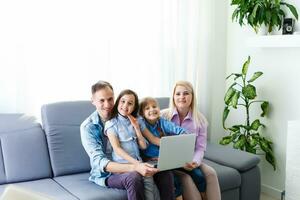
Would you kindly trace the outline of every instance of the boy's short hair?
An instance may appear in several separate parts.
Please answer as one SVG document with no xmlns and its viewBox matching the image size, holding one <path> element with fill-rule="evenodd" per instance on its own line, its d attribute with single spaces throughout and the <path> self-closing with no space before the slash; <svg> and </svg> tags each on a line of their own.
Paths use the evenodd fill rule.
<svg viewBox="0 0 300 200">
<path fill-rule="evenodd" d="M 146 106 L 151 102 L 155 103 L 159 108 L 159 104 L 158 101 L 154 98 L 150 97 L 147 97 L 143 98 L 140 102 L 139 111 L 139 115 L 143 117 L 144 117 L 144 116 L 143 112 Z"/>
<path fill-rule="evenodd" d="M 99 81 L 93 85 L 92 84 L 91 91 L 92 95 L 96 93 L 98 91 L 107 87 L 109 87 L 113 92 L 113 88 L 112 85 L 108 82 L 100 80 L 101 81 Z"/>
</svg>

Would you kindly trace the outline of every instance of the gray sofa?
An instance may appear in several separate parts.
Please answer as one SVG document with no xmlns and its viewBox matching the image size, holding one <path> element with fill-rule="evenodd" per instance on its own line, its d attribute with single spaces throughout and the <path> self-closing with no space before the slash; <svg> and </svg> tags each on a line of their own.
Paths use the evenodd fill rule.
<svg viewBox="0 0 300 200">
<path fill-rule="evenodd" d="M 43 127 L 32 118 L 21 114 L 0 114 L 0 195 L 7 184 L 15 184 L 28 189 L 46 194 L 58 200 L 71 200 L 75 199 L 92 200 L 119 199 L 117 200 L 127 199 L 125 191 L 116 189 L 110 189 L 98 186 L 88 181 L 90 167 L 88 157 L 81 145 L 79 127 L 82 121 L 94 111 L 93 105 L 88 101 L 77 101 L 73 102 L 62 102 L 45 105 L 42 108 L 42 123 Z M 260 172 L 258 166 L 259 158 L 253 155 L 230 148 L 212 144 L 208 144 L 207 151 L 205 155 L 205 161 L 217 171 L 219 181 L 222 194 L 222 200 L 258 200 L 260 192 Z M 168 98 L 159 98 L 162 109 L 167 106 Z"/>
</svg>

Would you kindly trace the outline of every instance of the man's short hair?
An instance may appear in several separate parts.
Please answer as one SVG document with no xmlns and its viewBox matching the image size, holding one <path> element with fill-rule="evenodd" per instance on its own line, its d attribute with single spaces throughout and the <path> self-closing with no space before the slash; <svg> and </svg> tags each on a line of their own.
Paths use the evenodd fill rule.
<svg viewBox="0 0 300 200">
<path fill-rule="evenodd" d="M 91 90 L 92 94 L 95 94 L 97 91 L 105 88 L 108 87 L 113 91 L 113 88 L 111 84 L 105 81 L 99 80 L 101 81 L 99 81 L 93 85 L 92 84 Z"/>
</svg>

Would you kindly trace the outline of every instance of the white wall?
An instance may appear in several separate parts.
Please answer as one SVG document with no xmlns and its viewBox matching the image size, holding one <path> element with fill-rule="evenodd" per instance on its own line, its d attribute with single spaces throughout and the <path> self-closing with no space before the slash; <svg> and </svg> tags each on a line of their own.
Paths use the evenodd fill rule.
<svg viewBox="0 0 300 200">
<path fill-rule="evenodd" d="M 223 98 L 225 90 L 226 59 L 227 31 L 227 2 L 225 1 L 214 0 L 210 2 L 210 8 L 207 13 L 209 21 L 210 26 L 206 27 L 210 30 L 206 30 L 209 34 L 207 38 L 209 44 L 207 50 L 206 48 L 207 54 L 205 55 L 207 60 L 205 68 L 205 72 L 202 71 L 206 77 L 206 85 L 204 92 L 205 94 L 200 96 L 202 99 L 199 100 L 204 103 L 201 108 L 203 111 L 209 122 L 208 138 L 209 138 L 211 142 L 217 143 L 220 138 L 224 133 L 221 122 L 222 118 L 223 104 Z"/>
<path fill-rule="evenodd" d="M 273 171 L 272 167 L 263 158 L 261 164 L 262 186 L 262 190 L 274 196 L 280 197 L 280 192 L 285 188 L 285 171 L 287 124 L 289 120 L 300 119 L 300 105 L 299 107 L 300 97 L 299 91 L 300 81 L 299 77 L 300 71 L 300 48 L 253 48 L 246 45 L 247 38 L 255 36 L 253 29 L 245 27 L 241 28 L 238 24 L 231 21 L 232 7 L 228 5 L 228 12 L 227 53 L 227 74 L 234 72 L 239 72 L 243 63 L 250 54 L 252 61 L 249 70 L 250 72 L 261 71 L 265 74 L 255 82 L 258 91 L 258 97 L 262 99 L 269 100 L 271 105 L 271 111 L 269 117 L 263 120 L 267 127 L 264 131 L 264 135 L 269 138 L 274 142 L 274 146 L 275 156 L 277 160 L 277 170 Z M 295 4 L 300 14 L 300 2 L 295 0 L 289 2 Z M 229 120 L 240 120 L 240 116 L 235 116 Z M 296 27 L 296 30 L 299 31 L 299 22 Z"/>
</svg>

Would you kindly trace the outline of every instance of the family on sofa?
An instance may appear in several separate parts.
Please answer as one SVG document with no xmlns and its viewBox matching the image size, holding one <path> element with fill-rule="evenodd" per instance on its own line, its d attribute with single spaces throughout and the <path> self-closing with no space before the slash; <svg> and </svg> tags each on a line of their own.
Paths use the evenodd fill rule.
<svg viewBox="0 0 300 200">
<path fill-rule="evenodd" d="M 93 85 L 91 89 L 92 95 L 92 104 L 96 107 L 96 111 L 89 116 L 81 125 L 81 137 L 82 143 L 90 158 L 91 168 L 91 174 L 89 180 L 99 185 L 126 190 L 128 200 L 147 199 L 158 199 L 169 200 L 182 198 L 183 190 L 191 184 L 195 184 L 197 190 L 185 195 L 185 199 L 206 199 L 217 200 L 221 199 L 220 189 L 216 172 L 210 167 L 202 162 L 206 148 L 207 130 L 207 122 L 204 116 L 197 110 L 195 97 L 192 85 L 186 81 L 180 81 L 175 84 L 173 92 L 171 107 L 162 112 L 166 119 L 160 118 L 160 112 L 158 102 L 152 98 L 144 99 L 141 103 L 141 107 L 139 112 L 139 102 L 137 94 L 131 90 L 125 90 L 121 92 L 114 105 L 114 95 L 113 88 L 108 82 L 100 81 Z M 175 171 L 164 171 L 160 172 L 141 158 L 139 148 L 143 149 L 148 153 L 144 159 L 152 159 L 158 156 L 157 153 L 150 157 L 149 151 L 157 151 L 159 144 L 160 137 L 170 134 L 181 134 L 183 133 L 196 133 L 197 136 L 194 157 L 192 161 L 182 168 Z M 106 152 L 107 146 L 111 146 L 114 152 Z M 147 148 L 145 137 L 150 144 Z M 138 111 L 143 118 L 138 117 Z M 186 183 L 184 188 L 181 183 Z M 187 181 L 181 181 L 181 179 L 187 179 Z M 160 119 L 163 119 L 164 124 Z"/>
<path fill-rule="evenodd" d="M 104 144 L 96 146 L 103 151 L 86 152 L 83 146 L 80 130 L 80 125 L 95 111 L 95 107 L 90 100 L 70 101 L 50 103 L 42 106 L 41 111 L 41 124 L 32 116 L 21 113 L 0 113 L 0 195 L 5 195 L 5 191 L 11 185 L 30 191 L 36 192 L 56 200 L 127 200 L 127 190 L 101 186 L 101 182 L 105 185 L 105 178 L 100 178 L 114 174 L 132 172 L 138 177 L 151 176 L 156 177 L 161 174 L 154 168 L 142 162 L 135 164 L 113 162 L 113 158 L 104 156 Z M 215 199 L 209 194 L 217 188 L 211 185 L 217 184 L 220 189 L 222 200 L 259 200 L 260 192 L 260 171 L 258 166 L 259 158 L 255 155 L 228 147 L 207 142 L 203 160 L 200 168 L 204 175 L 206 183 L 206 195 L 208 199 Z M 179 179 L 181 186 L 176 188 L 182 189 L 183 199 L 202 199 L 199 191 L 191 176 L 179 170 L 174 172 Z M 156 135 L 169 133 L 163 126 L 163 131 L 155 129 L 154 118 L 148 117 L 146 110 L 143 115 L 149 118 L 149 124 L 145 123 L 150 131 Z M 169 108 L 169 97 L 154 98 L 158 101 L 161 109 Z M 104 160 L 93 166 L 93 162 L 88 155 L 94 153 L 103 156 Z M 178 109 L 178 115 L 171 113 L 170 119 L 167 111 L 161 111 L 169 119 L 177 123 L 173 117 L 180 116 L 180 109 Z M 159 191 L 152 187 L 156 199 Z M 91 182 L 88 178 L 100 181 L 100 183 Z M 164 187 L 174 187 L 174 182 Z M 182 125 L 193 120 L 184 121 L 180 124 Z M 146 152 L 150 157 L 156 154 Z M 99 138 L 105 135 L 99 132 Z M 155 102 L 149 104 L 152 108 Z M 103 109 L 103 113 L 110 110 Z M 158 182 L 165 180 L 158 178 Z M 100 120 L 97 110 L 96 115 Z M 92 171 L 98 166 L 98 170 Z M 175 185 L 179 183 L 175 179 Z M 99 139 L 98 144 L 103 141 Z M 217 199 L 219 194 L 216 191 Z"/>
</svg>

